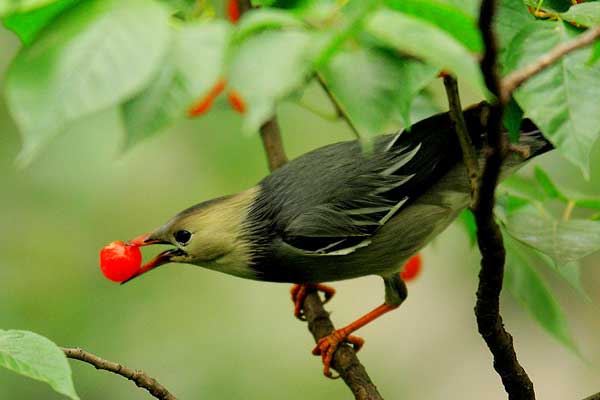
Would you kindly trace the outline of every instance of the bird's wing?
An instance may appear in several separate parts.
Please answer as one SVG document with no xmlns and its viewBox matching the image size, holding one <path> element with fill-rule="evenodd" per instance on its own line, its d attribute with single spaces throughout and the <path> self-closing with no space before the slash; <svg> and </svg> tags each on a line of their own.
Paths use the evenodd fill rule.
<svg viewBox="0 0 600 400">
<path fill-rule="evenodd" d="M 390 138 L 370 155 L 363 153 L 364 160 L 356 160 L 364 165 L 359 173 L 347 179 L 340 185 L 335 187 L 335 191 L 328 200 L 299 214 L 288 223 L 283 233 L 283 240 L 288 244 L 302 251 L 316 255 L 346 255 L 370 244 L 370 238 L 385 224 L 409 201 L 414 189 L 414 181 L 421 181 L 431 174 L 437 162 L 426 159 L 421 154 L 421 143 L 413 140 L 399 140 L 401 133 Z"/>
</svg>

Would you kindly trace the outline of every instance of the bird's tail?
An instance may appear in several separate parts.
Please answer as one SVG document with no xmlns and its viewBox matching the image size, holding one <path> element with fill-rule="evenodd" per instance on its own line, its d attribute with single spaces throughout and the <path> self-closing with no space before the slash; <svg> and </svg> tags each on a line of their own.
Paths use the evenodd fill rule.
<svg viewBox="0 0 600 400">
<path fill-rule="evenodd" d="M 528 155 L 524 158 L 529 159 L 547 152 L 554 149 L 554 147 L 543 134 L 537 126 L 529 119 L 523 119 L 520 128 L 520 135 L 518 145 L 523 148 Z M 486 129 L 489 113 L 489 104 L 485 101 L 467 108 L 464 112 L 465 120 L 474 145 L 478 149 L 483 149 L 484 135 Z M 504 134 L 509 135 L 506 129 Z"/>
<path fill-rule="evenodd" d="M 521 124 L 520 131 L 520 135 L 518 144 L 527 148 L 529 152 L 529 158 L 532 158 L 550 151 L 554 149 L 554 147 L 551 142 L 547 139 L 536 125 L 529 119 L 524 119 Z"/>
</svg>

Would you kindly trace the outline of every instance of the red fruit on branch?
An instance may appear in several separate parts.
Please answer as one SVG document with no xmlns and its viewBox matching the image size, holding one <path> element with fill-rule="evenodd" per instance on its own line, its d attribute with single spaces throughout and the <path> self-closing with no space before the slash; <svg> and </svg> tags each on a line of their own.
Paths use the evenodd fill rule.
<svg viewBox="0 0 600 400">
<path fill-rule="evenodd" d="M 122 282 L 132 277 L 139 271 L 142 262 L 142 258 L 140 250 L 138 246 L 128 245 L 121 241 L 115 241 L 105 246 L 100 253 L 100 268 L 105 277 L 114 282 Z"/>
<path fill-rule="evenodd" d="M 209 91 L 206 95 L 201 98 L 189 108 L 187 113 L 189 117 L 195 117 L 203 114 L 209 111 L 212 106 L 214 100 L 224 89 L 226 85 L 226 79 L 220 79 Z"/>
<path fill-rule="evenodd" d="M 227 7 L 227 12 L 228 18 L 231 22 L 235 24 L 239 19 L 240 15 L 239 2 L 238 0 L 228 0 Z"/>
<path fill-rule="evenodd" d="M 243 99 L 237 91 L 233 90 L 229 92 L 228 97 L 229 102 L 232 108 L 236 111 L 240 113 L 244 113 L 246 109 L 246 107 L 245 103 Z"/>
<path fill-rule="evenodd" d="M 415 279 L 419 274 L 422 266 L 422 262 L 420 254 L 416 254 L 404 265 L 403 269 L 400 273 L 401 278 L 405 281 L 409 281 Z"/>
</svg>

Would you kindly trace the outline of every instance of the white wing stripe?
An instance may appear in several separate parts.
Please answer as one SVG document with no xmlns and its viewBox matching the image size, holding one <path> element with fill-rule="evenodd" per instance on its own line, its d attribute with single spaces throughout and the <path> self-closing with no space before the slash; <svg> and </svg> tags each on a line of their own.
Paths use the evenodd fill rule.
<svg viewBox="0 0 600 400">
<path fill-rule="evenodd" d="M 386 147 L 385 146 L 384 152 L 388 152 L 390 150 L 400 137 L 404 131 L 405 130 L 400 130 L 394 137 Z"/>
<path fill-rule="evenodd" d="M 363 241 L 354 246 L 349 247 L 338 250 L 328 253 L 322 254 L 325 255 L 335 256 L 338 255 L 346 255 L 351 253 L 355 251 L 360 248 L 368 246 L 371 242 L 371 240 L 367 239 Z"/>
<path fill-rule="evenodd" d="M 419 150 L 421 146 L 420 142 L 414 149 L 407 153 L 402 155 L 397 163 L 386 169 L 381 174 L 385 176 L 390 175 L 399 169 L 411 160 L 416 154 Z"/>
<path fill-rule="evenodd" d="M 386 223 L 401 207 L 408 199 L 408 197 L 405 197 L 393 207 L 379 222 L 382 225 Z"/>
<path fill-rule="evenodd" d="M 402 178 L 401 180 L 391 185 L 384 186 L 374 190 L 374 191 L 370 193 L 373 195 L 378 195 L 378 194 L 386 192 L 396 188 L 404 184 L 414 177 L 417 174 L 412 174 Z"/>
<path fill-rule="evenodd" d="M 362 208 L 347 210 L 343 211 L 344 214 L 351 215 L 357 215 L 368 214 L 387 211 L 391 209 L 392 207 L 385 206 L 383 207 L 372 207 Z"/>
</svg>

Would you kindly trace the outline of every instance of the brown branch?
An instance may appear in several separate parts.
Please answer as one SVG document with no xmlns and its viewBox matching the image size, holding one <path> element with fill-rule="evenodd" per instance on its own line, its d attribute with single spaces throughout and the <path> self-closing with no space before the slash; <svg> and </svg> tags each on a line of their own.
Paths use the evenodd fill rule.
<svg viewBox="0 0 600 400">
<path fill-rule="evenodd" d="M 571 52 L 578 49 L 589 45 L 595 42 L 600 36 L 600 27 L 595 27 L 590 29 L 570 41 L 558 45 L 546 54 L 533 63 L 509 74 L 502 80 L 501 91 L 501 98 L 503 102 L 507 102 L 513 92 L 529 79 L 551 65 L 562 57 Z"/>
<path fill-rule="evenodd" d="M 487 88 L 499 99 L 490 108 L 490 113 L 487 124 L 487 145 L 485 161 L 473 211 L 477 226 L 477 236 L 479 248 L 482 255 L 481 266 L 475 311 L 479 332 L 493 355 L 495 369 L 501 378 L 509 399 L 535 399 L 533 384 L 524 369 L 518 362 L 511 335 L 505 330 L 499 308 L 499 297 L 502 289 L 505 259 L 505 250 L 501 232 L 494 218 L 495 193 L 506 148 L 505 138 L 502 128 L 502 117 L 507 99 L 500 96 L 501 85 L 497 69 L 497 47 L 492 24 L 497 5 L 495 0 L 483 0 L 480 8 L 479 26 L 485 47 L 484 55 L 481 61 L 481 68 Z"/>
<path fill-rule="evenodd" d="M 129 368 L 118 363 L 106 360 L 85 351 L 80 348 L 61 348 L 68 358 L 74 359 L 85 362 L 92 365 L 97 369 L 105 370 L 122 376 L 134 382 L 137 386 L 145 389 L 155 398 L 163 400 L 176 400 L 176 397 L 171 394 L 168 390 L 153 378 L 142 371 Z"/>
<path fill-rule="evenodd" d="M 446 74 L 443 78 L 449 105 L 449 114 L 454 126 L 455 131 L 458 137 L 462 152 L 464 162 L 470 182 L 471 188 L 471 195 L 473 199 L 479 182 L 479 168 L 477 156 L 471 140 L 466 124 L 462 110 L 457 81 L 453 76 Z"/>
<path fill-rule="evenodd" d="M 287 157 L 284 150 L 280 132 L 279 125 L 275 116 L 274 116 L 262 125 L 260 129 L 263 145 L 267 158 L 270 170 L 272 171 L 277 169 L 287 162 Z"/>
<path fill-rule="evenodd" d="M 349 117 L 342 109 L 338 101 L 332 93 L 327 85 L 321 76 L 317 72 L 316 79 L 319 84 L 327 96 L 334 107 L 336 114 L 338 118 L 342 118 L 353 132 L 356 137 L 359 138 L 361 137 L 360 133 L 352 122 Z"/>
<path fill-rule="evenodd" d="M 358 400 L 382 400 L 381 396 L 357 357 L 355 351 L 349 345 L 341 345 L 334 354 L 331 365 L 336 370 Z M 329 317 L 329 313 L 324 308 L 318 293 L 309 289 L 303 304 L 303 314 L 308 322 L 308 326 L 316 342 L 334 331 L 334 326 Z M 274 171 L 287 162 L 279 127 L 275 116 L 274 116 L 260 128 L 261 135 L 270 170 Z M 240 10 L 247 10 L 251 8 L 248 0 L 239 0 Z"/>
<path fill-rule="evenodd" d="M 371 380 L 364 367 L 359 361 L 353 348 L 347 344 L 340 345 L 334 354 L 331 365 L 339 374 L 354 395 L 356 400 L 383 400 L 375 385 Z M 334 326 L 329 317 L 329 313 L 324 309 L 320 298 L 316 291 L 310 291 L 304 302 L 303 309 L 303 313 L 308 323 L 308 326 L 316 342 L 320 339 L 330 334 L 335 330 Z"/>
</svg>

